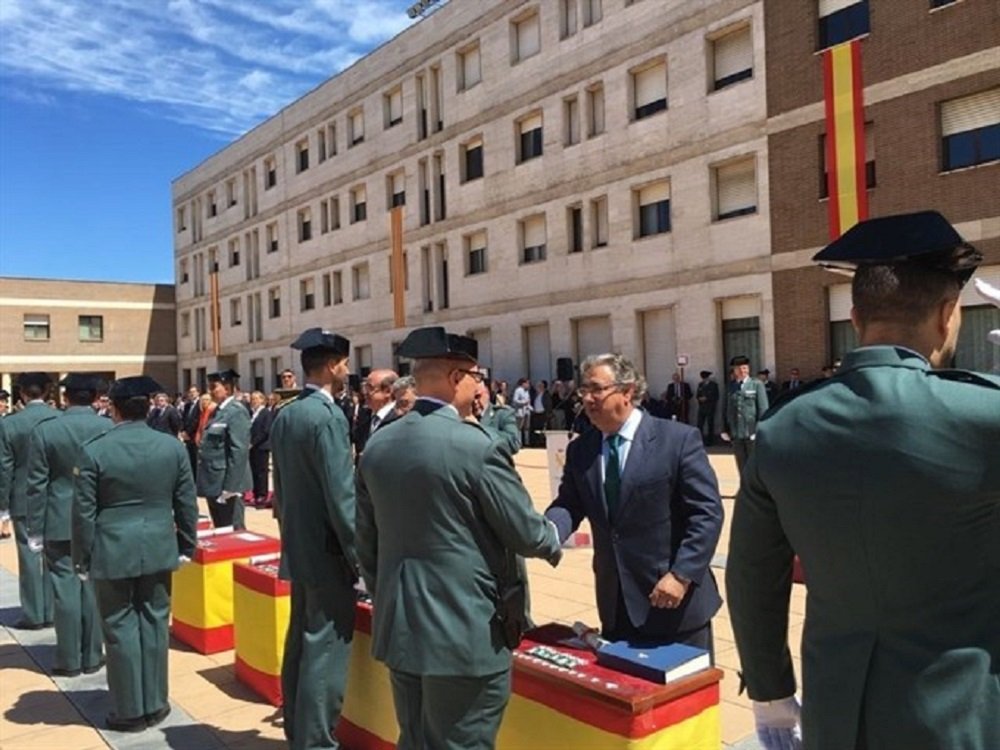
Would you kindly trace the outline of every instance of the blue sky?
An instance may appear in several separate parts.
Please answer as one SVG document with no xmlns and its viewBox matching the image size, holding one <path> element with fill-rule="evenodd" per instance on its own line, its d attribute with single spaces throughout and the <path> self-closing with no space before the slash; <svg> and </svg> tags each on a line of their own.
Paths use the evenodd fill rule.
<svg viewBox="0 0 1000 750">
<path fill-rule="evenodd" d="M 0 0 L 0 275 L 173 283 L 170 182 L 211 154 L 409 25 L 406 0 Z"/>
</svg>

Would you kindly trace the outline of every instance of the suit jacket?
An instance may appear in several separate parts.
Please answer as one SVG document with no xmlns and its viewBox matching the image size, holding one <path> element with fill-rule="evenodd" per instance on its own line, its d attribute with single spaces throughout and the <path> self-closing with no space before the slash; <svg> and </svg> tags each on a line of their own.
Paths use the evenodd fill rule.
<svg viewBox="0 0 1000 750">
<path fill-rule="evenodd" d="M 60 412 L 39 401 L 31 401 L 20 411 L 4 418 L 2 422 L 3 428 L 0 432 L 0 511 L 8 511 L 13 518 L 26 518 L 28 513 L 27 498 L 27 468 L 31 434 L 40 423 L 58 417 Z"/>
<path fill-rule="evenodd" d="M 352 435 L 355 449 L 358 454 L 362 453 L 369 438 L 371 433 L 372 410 L 366 406 L 360 406 L 357 413 L 357 417 L 353 426 Z"/>
<path fill-rule="evenodd" d="M 151 410 L 147 418 L 147 424 L 154 429 L 176 437 L 184 428 L 183 420 L 179 411 L 173 406 L 169 404 L 163 408 L 155 407 Z"/>
<path fill-rule="evenodd" d="M 197 505 L 188 454 L 180 441 L 150 428 L 142 422 L 124 422 L 86 443 L 78 454 L 73 515 L 72 546 L 73 561 L 78 571 L 87 572 L 95 579 L 123 579 L 177 569 L 179 554 L 192 556 L 196 543 Z"/>
<path fill-rule="evenodd" d="M 340 406 L 318 390 L 307 388 L 300 393 L 296 400 L 280 410 L 272 427 L 275 496 L 280 499 L 280 512 L 283 567 L 293 581 L 317 584 L 327 580 L 331 574 L 345 574 L 347 568 L 356 569 L 354 472 L 346 419 Z"/>
<path fill-rule="evenodd" d="M 58 418 L 44 421 L 37 426 L 32 436 L 27 472 L 28 529 L 30 535 L 43 537 L 48 541 L 66 541 L 71 539 L 74 480 L 73 468 L 78 466 L 78 454 L 84 444 L 93 438 L 108 431 L 114 426 L 108 419 L 98 416 L 90 406 L 71 406 Z"/>
<path fill-rule="evenodd" d="M 251 413 L 250 438 L 250 450 L 270 450 L 270 431 L 274 418 L 274 414 L 266 408 L 262 408 L 255 419 Z"/>
<path fill-rule="evenodd" d="M 357 521 L 359 559 L 366 583 L 374 598 L 372 655 L 392 668 L 414 674 L 484 676 L 508 669 L 512 659 L 494 619 L 499 588 L 491 566 L 513 553 L 557 561 L 561 553 L 556 533 L 535 510 L 504 446 L 476 423 L 462 421 L 452 408 L 419 398 L 414 408 L 391 427 L 373 434 L 359 463 L 357 485 L 358 510 Z"/>
<path fill-rule="evenodd" d="M 182 408 L 181 413 L 183 425 L 183 431 L 187 434 L 189 442 L 193 441 L 198 425 L 200 414 L 200 400 L 186 402 Z"/>
<path fill-rule="evenodd" d="M 252 479 L 249 467 L 250 417 L 246 407 L 235 397 L 224 406 L 215 410 L 205 428 L 199 448 L 199 457 L 197 475 L 197 491 L 200 496 L 213 498 L 229 492 L 241 494 L 252 488 Z"/>
<path fill-rule="evenodd" d="M 587 432 L 569 444 L 557 498 L 544 513 L 556 524 L 563 541 L 588 517 L 593 535 L 597 604 L 603 626 L 607 631 L 615 625 L 619 586 L 631 624 L 669 639 L 673 634 L 705 626 L 722 604 L 710 566 L 722 527 L 723 511 L 716 476 L 710 466 L 698 431 L 694 427 L 644 414 L 639 424 L 622 473 L 619 506 L 613 522 L 609 521 L 602 480 L 602 433 L 596 429 Z M 658 580 L 671 570 L 692 582 L 683 602 L 677 609 L 652 608 L 648 598 Z"/>
<path fill-rule="evenodd" d="M 931 370 L 924 358 L 904 348 L 864 347 L 847 354 L 837 375 L 791 394 L 761 424 L 735 507 L 726 574 L 730 613 L 750 698 L 763 701 L 791 695 L 797 687 L 785 635 L 794 550 L 800 556 L 808 587 L 808 612 L 802 639 L 804 740 L 806 748 L 960 748 L 974 750 L 1000 747 L 1000 543 L 1000 377 Z"/>
<path fill-rule="evenodd" d="M 763 383 L 753 377 L 749 377 L 740 384 L 736 384 L 730 381 L 728 385 L 725 414 L 724 431 L 729 433 L 733 439 L 748 439 L 756 433 L 757 423 L 767 410 L 769 405 L 768 397 Z"/>
<path fill-rule="evenodd" d="M 700 408 L 705 409 L 713 409 L 716 405 L 719 399 L 719 386 L 713 379 L 706 381 L 700 381 L 697 387 L 696 394 Z"/>
<path fill-rule="evenodd" d="M 491 432 L 494 437 L 502 438 L 512 456 L 522 448 L 520 431 L 517 424 L 516 412 L 512 407 L 492 404 L 487 404 L 479 421 L 482 426 Z"/>
</svg>

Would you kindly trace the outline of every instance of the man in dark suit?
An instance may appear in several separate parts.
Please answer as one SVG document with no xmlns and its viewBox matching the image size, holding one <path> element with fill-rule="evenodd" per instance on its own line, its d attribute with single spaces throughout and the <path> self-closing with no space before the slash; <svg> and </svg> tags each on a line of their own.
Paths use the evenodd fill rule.
<svg viewBox="0 0 1000 750">
<path fill-rule="evenodd" d="M 701 379 L 696 389 L 697 411 L 697 427 L 702 436 L 706 446 L 714 445 L 715 427 L 715 415 L 720 396 L 719 386 L 711 377 L 712 371 L 702 370 L 700 374 Z"/>
<path fill-rule="evenodd" d="M 795 391 L 802 387 L 803 383 L 800 377 L 800 372 L 799 368 L 791 368 L 789 372 L 789 379 L 783 382 L 781 390 L 784 392 L 787 391 Z"/>
<path fill-rule="evenodd" d="M 169 401 L 169 396 L 165 392 L 156 394 L 154 398 L 154 404 L 147 417 L 147 424 L 155 430 L 177 437 L 183 430 L 183 420 L 179 411 Z"/>
<path fill-rule="evenodd" d="M 710 566 L 722 526 L 723 512 L 716 479 L 696 428 L 673 421 L 657 419 L 635 408 L 647 385 L 630 361 L 617 353 L 591 356 L 581 364 L 582 381 L 580 388 L 586 412 L 595 428 L 569 444 L 558 495 L 545 514 L 556 524 L 563 541 L 588 517 L 594 536 L 594 564 L 598 609 L 605 639 L 638 641 L 645 645 L 682 642 L 712 651 L 711 619 L 722 604 Z"/>
<path fill-rule="evenodd" d="M 688 423 L 689 417 L 689 405 L 692 393 L 689 383 L 683 381 L 679 372 L 675 372 L 672 377 L 672 381 L 664 394 L 664 399 L 668 405 L 670 417 L 684 423 Z"/>
<path fill-rule="evenodd" d="M 200 392 L 197 386 L 192 385 L 188 390 L 186 399 L 180 410 L 182 421 L 182 438 L 189 456 L 193 475 L 196 474 L 198 450 L 195 440 L 200 414 Z"/>
<path fill-rule="evenodd" d="M 356 454 L 361 455 L 370 436 L 379 426 L 386 419 L 392 415 L 394 404 L 392 394 L 392 387 L 398 377 L 398 373 L 388 369 L 372 370 L 362 383 L 362 390 L 365 400 L 366 411 L 360 415 L 355 429 L 354 438 Z"/>
<path fill-rule="evenodd" d="M 250 396 L 251 420 L 249 460 L 253 486 L 253 500 L 255 507 L 262 507 L 266 506 L 269 487 L 270 438 L 270 432 L 274 415 L 266 406 L 266 399 L 263 393 L 259 391 L 253 391 Z"/>
</svg>

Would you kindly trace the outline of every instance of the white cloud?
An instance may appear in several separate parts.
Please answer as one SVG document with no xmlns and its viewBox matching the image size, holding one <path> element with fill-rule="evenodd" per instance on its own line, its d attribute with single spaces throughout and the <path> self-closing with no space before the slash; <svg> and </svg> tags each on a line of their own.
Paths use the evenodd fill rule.
<svg viewBox="0 0 1000 750">
<path fill-rule="evenodd" d="M 36 102 L 64 91 L 86 92 L 119 97 L 158 109 L 164 117 L 230 136 L 242 133 L 409 25 L 403 5 L 396 0 L 272 0 L 265 4 L 250 0 L 170 0 L 166 3 L 143 0 L 33 0 L 29 9 L 18 0 L 0 0 L 0 68 L 6 96 L 24 98 L 25 92 L 35 92 Z"/>
</svg>

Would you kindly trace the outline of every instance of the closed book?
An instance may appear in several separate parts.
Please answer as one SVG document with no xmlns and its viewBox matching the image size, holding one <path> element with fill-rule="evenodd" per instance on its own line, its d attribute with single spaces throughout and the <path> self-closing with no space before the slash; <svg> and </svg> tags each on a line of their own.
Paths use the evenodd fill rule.
<svg viewBox="0 0 1000 750">
<path fill-rule="evenodd" d="M 629 645 L 628 641 L 616 641 L 603 646 L 597 652 L 597 662 L 605 667 L 662 684 L 667 684 L 710 667 L 710 657 L 707 650 L 679 643 L 646 648 Z"/>
</svg>

